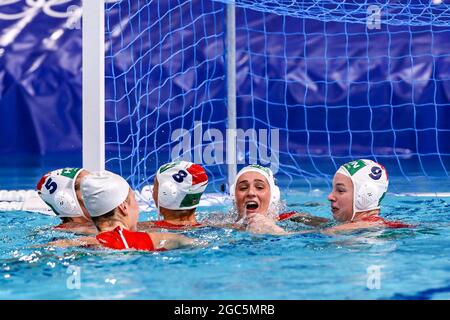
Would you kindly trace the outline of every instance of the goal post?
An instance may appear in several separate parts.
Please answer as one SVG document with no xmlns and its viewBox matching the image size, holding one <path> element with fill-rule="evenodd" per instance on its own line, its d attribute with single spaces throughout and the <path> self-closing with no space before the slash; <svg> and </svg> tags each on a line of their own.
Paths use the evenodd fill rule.
<svg viewBox="0 0 450 320">
<path fill-rule="evenodd" d="M 101 170 L 105 170 L 105 26 L 105 13 L 104 0 L 83 0 L 82 3 L 82 108 L 82 155 L 83 167 L 91 171 Z"/>
<path fill-rule="evenodd" d="M 226 53 L 227 75 L 227 105 L 228 127 L 226 140 L 227 144 L 227 152 L 228 182 L 228 186 L 232 185 L 237 174 L 236 153 L 236 138 L 235 134 L 237 129 L 236 118 L 237 113 L 236 108 L 236 15 L 234 3 L 227 3 L 226 24 Z"/>
</svg>

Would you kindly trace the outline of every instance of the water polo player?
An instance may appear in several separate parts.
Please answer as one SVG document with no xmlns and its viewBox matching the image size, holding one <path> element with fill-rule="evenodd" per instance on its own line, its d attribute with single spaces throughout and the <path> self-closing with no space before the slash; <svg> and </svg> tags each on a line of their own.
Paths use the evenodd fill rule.
<svg viewBox="0 0 450 320">
<path fill-rule="evenodd" d="M 333 180 L 333 189 L 328 196 L 328 200 L 330 201 L 333 218 L 342 224 L 326 230 L 332 232 L 349 230 L 372 227 L 398 228 L 411 227 L 411 225 L 400 222 L 392 221 L 387 221 L 379 216 L 381 203 L 388 189 L 389 181 L 387 171 L 384 166 L 371 160 L 361 159 L 342 165 L 337 171 Z"/>
<path fill-rule="evenodd" d="M 176 230 L 194 228 L 204 226 L 197 221 L 195 212 L 200 202 L 200 199 L 208 184 L 208 177 L 203 167 L 200 165 L 185 161 L 166 163 L 159 168 L 154 179 L 153 198 L 157 207 L 159 220 L 155 221 L 139 222 L 139 229 L 164 228 L 162 229 Z"/>
<path fill-rule="evenodd" d="M 36 188 L 40 197 L 63 222 L 54 229 L 86 234 L 93 234 L 98 233 L 87 210 L 84 205 L 80 189 L 80 182 L 82 178 L 89 174 L 89 171 L 81 168 L 65 168 L 52 171 L 44 175 L 38 183 Z"/>
<path fill-rule="evenodd" d="M 238 228 L 245 227 L 248 231 L 258 233 L 264 233 L 285 234 L 284 230 L 276 225 L 276 221 L 288 219 L 295 215 L 295 213 L 279 214 L 282 207 L 280 200 L 280 190 L 276 185 L 272 171 L 268 168 L 257 165 L 249 165 L 240 170 L 236 177 L 235 182 L 230 188 L 230 194 L 233 200 L 234 209 L 237 213 L 237 221 L 234 226 Z"/>
<path fill-rule="evenodd" d="M 380 217 L 380 203 L 388 189 L 388 175 L 386 169 L 381 165 L 370 160 L 361 159 L 345 164 L 338 169 L 333 180 L 333 189 L 327 198 L 331 203 L 331 208 L 334 218 L 340 225 L 323 230 L 330 233 L 349 230 L 372 227 L 403 228 L 411 225 L 393 221 L 387 221 Z M 254 165 L 243 168 L 237 176 L 236 186 L 232 188 L 234 201 L 240 218 L 246 217 L 251 230 L 276 234 L 285 234 L 284 230 L 277 226 L 274 222 L 282 220 L 289 219 L 316 226 L 326 223 L 328 219 L 313 216 L 303 213 L 290 212 L 278 215 L 276 202 L 279 202 L 279 190 L 274 181 L 270 169 Z M 261 179 L 262 175 L 266 179 Z"/>
<path fill-rule="evenodd" d="M 130 249 L 149 251 L 164 251 L 194 245 L 194 241 L 182 235 L 166 233 L 146 232 L 137 232 L 137 224 L 139 213 L 139 208 L 133 191 L 125 179 L 111 172 L 106 171 L 92 172 L 81 180 L 81 191 L 85 205 L 98 231 L 97 237 L 86 237 L 73 240 L 59 240 L 50 244 L 61 247 L 73 246 L 100 245 L 107 248 L 119 250 Z"/>
</svg>

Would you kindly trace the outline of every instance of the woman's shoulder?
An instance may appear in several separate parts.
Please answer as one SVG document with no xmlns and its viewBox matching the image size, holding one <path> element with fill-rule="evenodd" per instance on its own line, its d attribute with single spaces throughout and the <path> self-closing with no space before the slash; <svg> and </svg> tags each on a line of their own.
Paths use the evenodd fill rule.
<svg viewBox="0 0 450 320">
<path fill-rule="evenodd" d="M 94 225 L 85 225 L 69 223 L 64 223 L 53 227 L 54 230 L 73 233 L 85 235 L 94 235 L 98 233 L 98 231 Z"/>
<path fill-rule="evenodd" d="M 410 228 L 414 227 L 413 225 L 399 221 L 391 220 L 387 220 L 380 216 L 376 215 L 377 216 L 371 216 L 361 219 L 361 221 L 370 223 L 374 223 L 382 225 L 388 228 Z"/>
</svg>

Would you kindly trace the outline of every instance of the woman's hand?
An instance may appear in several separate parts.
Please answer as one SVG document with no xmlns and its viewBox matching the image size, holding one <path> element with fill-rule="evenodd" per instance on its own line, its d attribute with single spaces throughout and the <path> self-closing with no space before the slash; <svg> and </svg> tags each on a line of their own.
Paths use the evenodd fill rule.
<svg viewBox="0 0 450 320">
<path fill-rule="evenodd" d="M 246 225 L 247 223 L 246 231 L 257 234 L 285 235 L 290 234 L 276 224 L 276 221 L 264 215 L 257 213 L 249 213 L 246 217 Z"/>
</svg>

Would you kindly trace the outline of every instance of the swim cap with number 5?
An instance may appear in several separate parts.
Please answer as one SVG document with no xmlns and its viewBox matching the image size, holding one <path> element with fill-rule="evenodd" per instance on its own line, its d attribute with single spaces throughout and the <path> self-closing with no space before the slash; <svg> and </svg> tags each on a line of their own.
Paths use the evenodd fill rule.
<svg viewBox="0 0 450 320">
<path fill-rule="evenodd" d="M 75 181 L 83 169 L 79 168 L 65 168 L 52 171 L 43 176 L 38 183 L 36 188 L 41 199 L 54 211 L 54 213 L 60 217 L 85 217 L 79 204 L 75 190 Z"/>
</svg>

